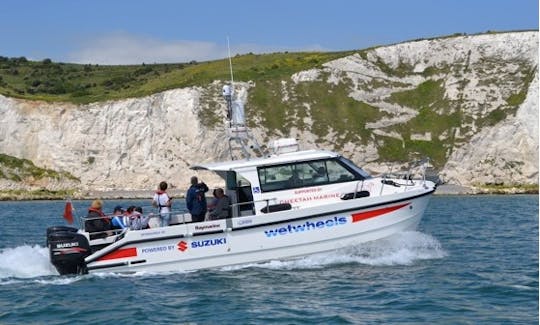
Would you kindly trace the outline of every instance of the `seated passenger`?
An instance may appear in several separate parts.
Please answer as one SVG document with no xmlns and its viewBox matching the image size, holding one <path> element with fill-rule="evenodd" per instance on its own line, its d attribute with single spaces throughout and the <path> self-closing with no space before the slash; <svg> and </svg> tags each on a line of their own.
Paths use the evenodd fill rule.
<svg viewBox="0 0 540 325">
<path fill-rule="evenodd" d="M 149 228 L 148 223 L 149 220 L 151 216 L 144 216 L 143 213 L 142 207 L 135 207 L 133 212 L 131 216 L 130 217 L 130 229 L 133 230 L 140 230 Z"/>
<path fill-rule="evenodd" d="M 136 207 L 134 206 L 129 206 L 124 213 L 124 215 L 129 216 L 127 217 L 131 217 L 132 216 L 134 211 Z"/>
<path fill-rule="evenodd" d="M 101 238 L 105 237 L 109 234 L 105 231 L 111 230 L 111 226 L 110 219 L 102 212 L 103 202 L 99 199 L 93 201 L 90 208 L 88 209 L 88 213 L 84 225 L 85 230 L 90 233 L 99 233 L 90 236 L 90 239 Z"/>
<path fill-rule="evenodd" d="M 221 188 L 219 188 L 215 190 L 215 194 L 217 199 L 217 202 L 215 208 L 210 212 L 209 216 L 210 220 L 214 220 L 228 218 L 229 216 L 229 209 L 230 201 L 228 196 L 224 194 L 224 190 Z"/>
<path fill-rule="evenodd" d="M 212 212 L 215 208 L 219 200 L 216 193 L 217 189 L 214 189 L 213 192 L 213 197 L 211 201 L 207 206 L 208 212 Z"/>
<path fill-rule="evenodd" d="M 326 182 L 327 180 L 326 172 L 324 167 L 319 167 L 317 170 L 317 172 L 313 174 L 313 180 L 315 183 L 319 183 Z"/>
<path fill-rule="evenodd" d="M 299 176 L 297 171 L 293 171 L 292 175 L 289 179 L 288 182 L 290 187 L 294 187 L 302 185 L 302 180 Z"/>
<path fill-rule="evenodd" d="M 113 211 L 113 216 L 111 221 L 112 229 L 124 229 L 129 228 L 129 217 L 125 215 L 124 216 L 124 211 L 122 207 L 120 206 L 116 206 Z"/>
</svg>

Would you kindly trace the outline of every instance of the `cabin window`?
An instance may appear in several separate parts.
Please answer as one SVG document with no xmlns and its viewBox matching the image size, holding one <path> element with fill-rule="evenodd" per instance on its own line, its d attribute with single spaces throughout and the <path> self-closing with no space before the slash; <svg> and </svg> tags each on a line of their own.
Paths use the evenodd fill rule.
<svg viewBox="0 0 540 325">
<path fill-rule="evenodd" d="M 304 187 L 316 186 L 333 183 L 337 183 L 351 181 L 358 179 L 363 179 L 361 175 L 358 175 L 338 161 L 333 159 L 321 160 L 264 167 L 259 167 L 258 170 L 259 179 L 262 191 L 266 192 Z"/>
<path fill-rule="evenodd" d="M 309 171 L 311 175 L 310 183 L 314 185 L 324 184 L 329 182 L 329 178 L 328 174 L 327 163 L 324 161 L 317 161 L 315 162 L 311 162 L 306 164 L 309 165 Z"/>
<path fill-rule="evenodd" d="M 344 164 L 347 168 L 352 170 L 354 173 L 358 174 L 361 178 L 362 179 L 367 179 L 372 177 L 365 171 L 361 168 L 357 166 L 351 161 L 348 159 L 344 157 L 340 157 L 339 160 L 342 164 Z"/>
<path fill-rule="evenodd" d="M 332 182 L 340 182 L 351 181 L 357 178 L 356 177 L 351 171 L 350 171 L 345 168 L 345 167 L 334 160 L 331 160 L 326 162 L 328 173 L 329 181 Z"/>
<path fill-rule="evenodd" d="M 226 178 L 226 188 L 231 190 L 235 190 L 237 186 L 236 181 L 236 172 L 232 171 L 227 171 Z"/>
<path fill-rule="evenodd" d="M 237 197 L 237 201 L 239 209 L 239 215 L 250 215 L 254 214 L 253 207 L 253 196 L 251 188 L 251 183 L 245 178 L 238 174 L 237 177 L 237 191 L 236 193 Z"/>
<path fill-rule="evenodd" d="M 258 173 L 262 191 L 270 191 L 281 190 L 287 188 L 288 182 L 293 174 L 293 165 L 286 165 L 282 166 L 275 166 L 269 167 L 259 168 Z"/>
</svg>

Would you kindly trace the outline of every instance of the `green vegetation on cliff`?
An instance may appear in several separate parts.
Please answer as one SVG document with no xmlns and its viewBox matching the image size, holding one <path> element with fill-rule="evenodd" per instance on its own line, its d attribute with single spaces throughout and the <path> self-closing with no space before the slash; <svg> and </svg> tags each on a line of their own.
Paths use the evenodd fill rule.
<svg viewBox="0 0 540 325">
<path fill-rule="evenodd" d="M 145 96 L 170 89 L 193 86 L 204 86 L 215 80 L 229 80 L 229 63 L 227 59 L 204 62 L 196 62 L 172 64 L 155 64 L 103 66 L 105 65 L 54 63 L 49 58 L 39 62 L 30 61 L 23 57 L 17 58 L 0 57 L 0 94 L 21 99 L 85 103 Z M 317 52 L 301 53 L 248 54 L 236 56 L 234 60 L 235 78 L 239 80 L 249 80 L 258 81 L 285 78 L 296 72 L 317 67 L 323 63 L 354 53 L 346 52 L 322 53 Z"/>
<path fill-rule="evenodd" d="M 0 178 L 6 179 L 11 181 L 20 182 L 30 179 L 34 180 L 39 180 L 47 178 L 58 180 L 69 179 L 67 180 L 78 181 L 80 180 L 67 172 L 59 172 L 49 169 L 41 168 L 36 166 L 30 160 L 18 158 L 4 154 L 0 154 Z"/>
</svg>

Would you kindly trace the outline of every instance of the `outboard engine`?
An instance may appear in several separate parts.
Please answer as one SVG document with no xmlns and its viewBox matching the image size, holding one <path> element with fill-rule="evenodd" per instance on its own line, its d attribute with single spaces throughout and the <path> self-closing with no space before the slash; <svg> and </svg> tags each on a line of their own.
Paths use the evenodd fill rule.
<svg viewBox="0 0 540 325">
<path fill-rule="evenodd" d="M 73 227 L 65 226 L 53 226 L 48 228 L 47 227 L 46 236 L 46 246 L 49 246 L 49 235 L 52 233 L 65 231 L 66 232 L 71 232 L 75 233 L 78 232 L 78 229 Z"/>
<path fill-rule="evenodd" d="M 84 259 L 92 253 L 88 239 L 84 235 L 77 232 L 77 229 L 68 227 L 51 227 L 47 229 L 47 244 L 49 248 L 50 260 L 57 270 L 61 275 L 70 274 L 86 274 L 87 271 Z"/>
</svg>

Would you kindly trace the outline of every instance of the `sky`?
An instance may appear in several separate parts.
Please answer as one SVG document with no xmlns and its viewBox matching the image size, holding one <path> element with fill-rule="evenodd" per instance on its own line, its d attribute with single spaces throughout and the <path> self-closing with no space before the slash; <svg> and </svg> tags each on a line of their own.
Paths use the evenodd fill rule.
<svg viewBox="0 0 540 325">
<path fill-rule="evenodd" d="M 333 51 L 352 50 L 397 43 L 409 40 L 463 33 L 471 34 L 492 31 L 529 30 L 539 28 L 539 0 L 286 0 L 229 0 L 225 1 L 189 0 L 1 0 L 0 5 L 0 56 L 23 57 L 33 60 L 51 59 L 56 62 L 111 64 L 165 63 L 214 60 L 227 57 L 227 39 L 229 39 L 231 54 L 264 53 L 283 51 Z"/>
</svg>

